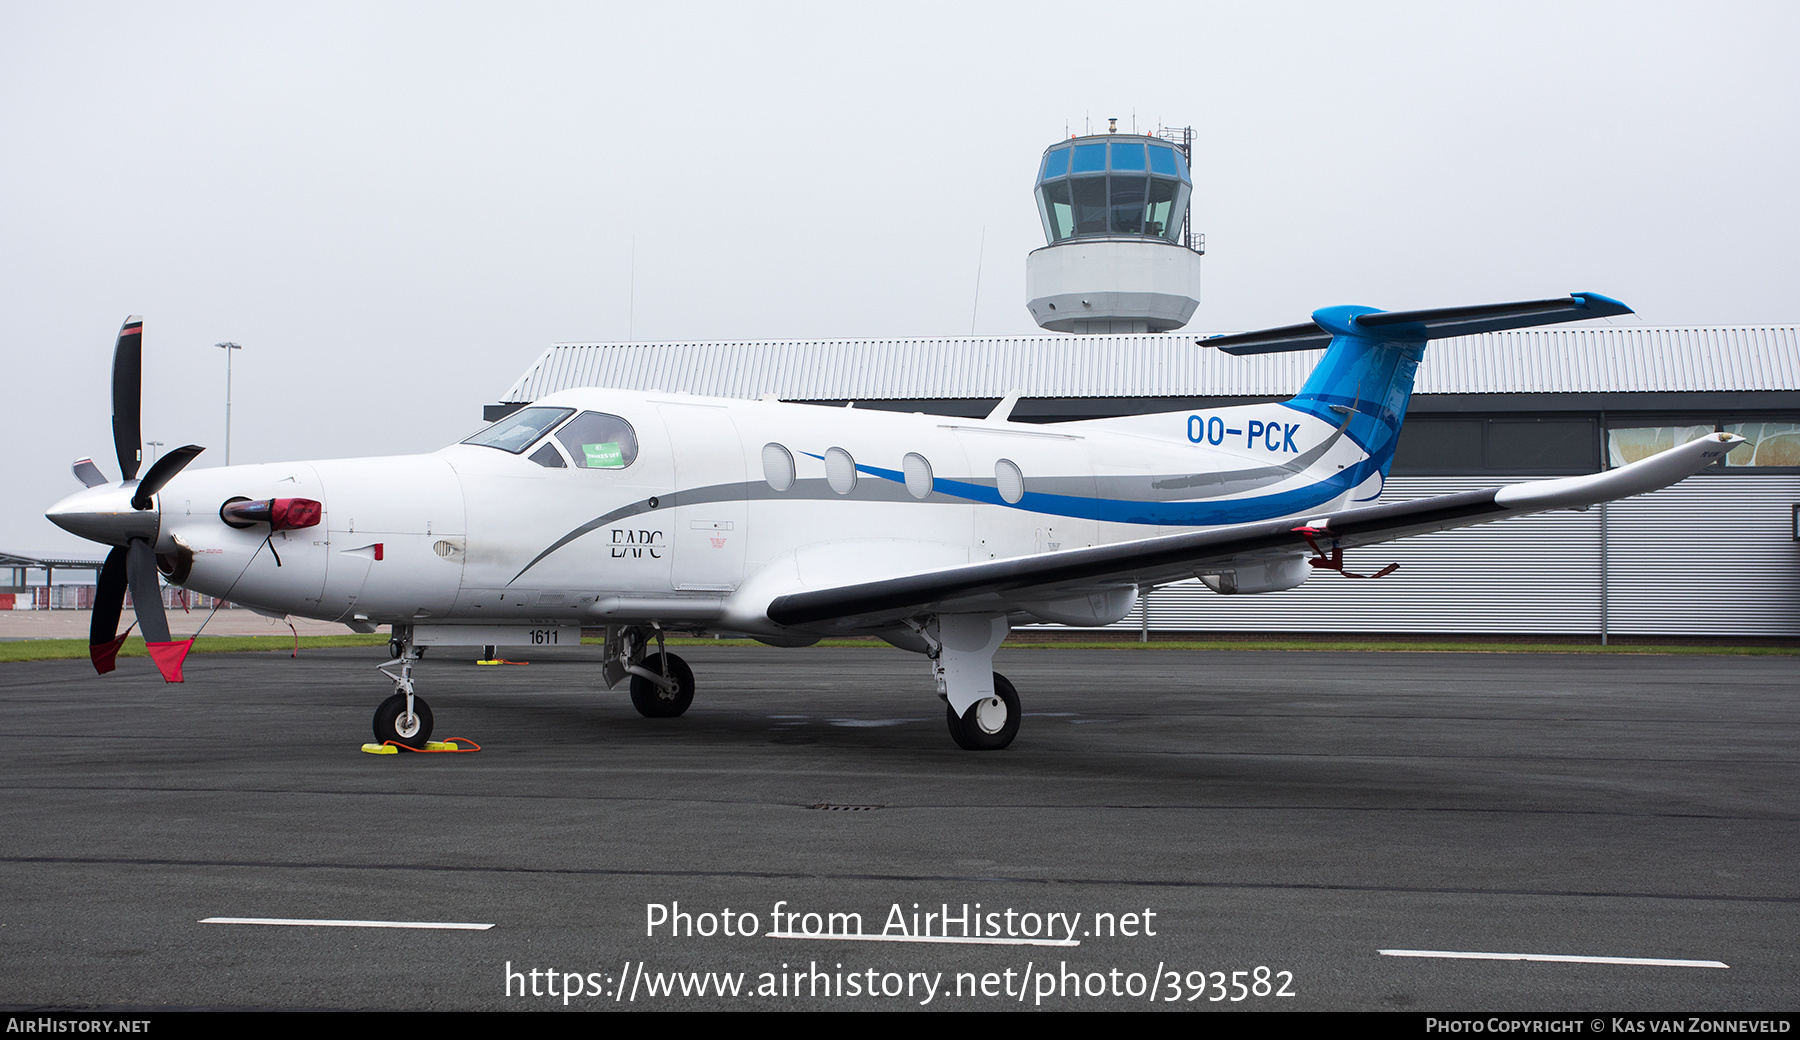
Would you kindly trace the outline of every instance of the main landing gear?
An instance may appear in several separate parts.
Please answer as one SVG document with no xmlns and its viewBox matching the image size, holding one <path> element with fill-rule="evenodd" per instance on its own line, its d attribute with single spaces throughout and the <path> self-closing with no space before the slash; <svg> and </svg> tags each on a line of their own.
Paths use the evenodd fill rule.
<svg viewBox="0 0 1800 1040">
<path fill-rule="evenodd" d="M 604 676 L 609 689 L 628 674 L 631 678 L 629 689 L 634 708 L 643 716 L 649 718 L 670 718 L 682 715 L 692 703 L 696 686 L 692 671 L 680 657 L 666 651 L 663 630 L 638 626 L 607 629 Z M 657 652 L 648 654 L 648 643 L 653 637 Z"/>
<path fill-rule="evenodd" d="M 396 658 L 376 667 L 393 681 L 396 691 L 378 707 L 374 715 L 373 726 L 376 742 L 382 744 L 392 741 L 415 749 L 424 749 L 432 733 L 433 719 L 429 706 L 414 691 L 412 668 L 424 650 L 412 643 L 410 631 L 397 630 L 390 642 L 390 649 L 396 651 Z"/>
<path fill-rule="evenodd" d="M 1010 630 L 1005 615 L 942 615 L 907 624 L 925 645 L 940 698 L 947 703 L 947 727 L 958 746 L 971 751 L 1003 750 L 1017 735 L 1022 712 L 1017 690 L 1007 678 L 991 670 L 992 656 Z"/>
<path fill-rule="evenodd" d="M 946 708 L 949 732 L 957 745 L 966 750 L 998 750 L 1007 747 L 1017 734 L 1021 715 L 1020 701 L 1014 685 L 998 672 L 993 674 L 994 695 L 975 702 L 960 717 L 952 706 Z"/>
</svg>

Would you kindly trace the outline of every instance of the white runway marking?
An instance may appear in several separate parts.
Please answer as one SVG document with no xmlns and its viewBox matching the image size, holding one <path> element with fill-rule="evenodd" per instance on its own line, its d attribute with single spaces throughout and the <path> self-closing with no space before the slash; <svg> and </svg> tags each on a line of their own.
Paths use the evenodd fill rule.
<svg viewBox="0 0 1800 1040">
<path fill-rule="evenodd" d="M 827 933 L 773 932 L 765 933 L 765 937 L 797 939 L 892 942 L 911 943 L 969 944 L 1026 946 L 1075 947 L 1080 945 L 1080 940 L 1067 940 L 1016 938 L 950 937 Z"/>
<path fill-rule="evenodd" d="M 1679 967 L 1728 968 L 1726 963 L 1713 960 L 1696 960 L 1543 954 L 1383 949 L 1378 951 L 1381 955 L 1399 957 L 1492 960 L 1504 960 Z"/>
<path fill-rule="evenodd" d="M 210 917 L 202 920 L 198 923 L 331 927 L 460 930 L 487 930 L 495 926 L 490 923 L 376 921 L 358 920 L 250 918 L 228 917 Z"/>
</svg>

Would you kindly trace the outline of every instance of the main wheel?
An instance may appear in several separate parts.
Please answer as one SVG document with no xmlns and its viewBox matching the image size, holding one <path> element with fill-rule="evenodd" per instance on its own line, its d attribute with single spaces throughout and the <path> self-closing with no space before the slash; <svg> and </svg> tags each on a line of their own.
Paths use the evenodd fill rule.
<svg viewBox="0 0 1800 1040">
<path fill-rule="evenodd" d="M 959 746 L 967 750 L 998 750 L 1007 747 L 1017 735 L 1021 716 L 1021 704 L 1016 688 L 998 672 L 993 674 L 995 695 L 972 704 L 959 718 L 953 707 L 947 707 L 947 724 L 953 738 Z"/>
<path fill-rule="evenodd" d="M 677 683 L 677 691 L 667 691 L 641 676 L 633 675 L 630 690 L 633 705 L 640 714 L 649 718 L 670 718 L 682 715 L 691 704 L 695 690 L 695 682 L 690 667 L 675 654 L 667 654 L 667 675 Z M 642 666 L 652 672 L 663 674 L 663 654 L 651 654 L 643 659 Z"/>
<path fill-rule="evenodd" d="M 423 699 L 415 695 L 413 699 L 414 713 L 407 715 L 405 694 L 396 693 L 381 703 L 374 716 L 373 727 L 377 744 L 392 741 L 417 749 L 424 749 L 433 729 L 433 717 L 430 709 Z"/>
</svg>

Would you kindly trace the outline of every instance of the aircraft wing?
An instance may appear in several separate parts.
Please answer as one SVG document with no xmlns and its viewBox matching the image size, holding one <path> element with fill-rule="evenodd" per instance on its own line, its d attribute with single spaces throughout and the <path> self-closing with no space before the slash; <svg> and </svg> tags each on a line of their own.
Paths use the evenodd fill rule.
<svg viewBox="0 0 1800 1040">
<path fill-rule="evenodd" d="M 1097 588 L 1161 584 L 1220 569 L 1312 553 L 1304 527 L 1321 551 L 1370 545 L 1417 534 L 1456 528 L 1552 509 L 1581 508 L 1666 487 L 1723 458 L 1742 438 L 1717 432 L 1617 469 L 1583 476 L 1541 480 L 1414 501 L 1340 511 L 1332 514 L 1247 523 L 1133 541 L 983 562 L 851 584 L 798 591 L 775 597 L 765 611 L 779 625 L 852 630 L 879 627 L 928 613 L 1008 612 L 1019 603 L 1061 597 Z"/>
</svg>

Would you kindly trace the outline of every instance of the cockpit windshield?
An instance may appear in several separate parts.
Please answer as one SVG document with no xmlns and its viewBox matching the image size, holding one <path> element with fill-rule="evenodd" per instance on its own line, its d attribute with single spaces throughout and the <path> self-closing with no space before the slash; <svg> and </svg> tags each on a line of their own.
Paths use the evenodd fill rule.
<svg viewBox="0 0 1800 1040">
<path fill-rule="evenodd" d="M 547 431 L 571 415 L 575 409 L 548 407 L 529 407 L 509 415 L 467 439 L 461 443 L 492 447 L 518 455 L 535 442 Z"/>
</svg>

